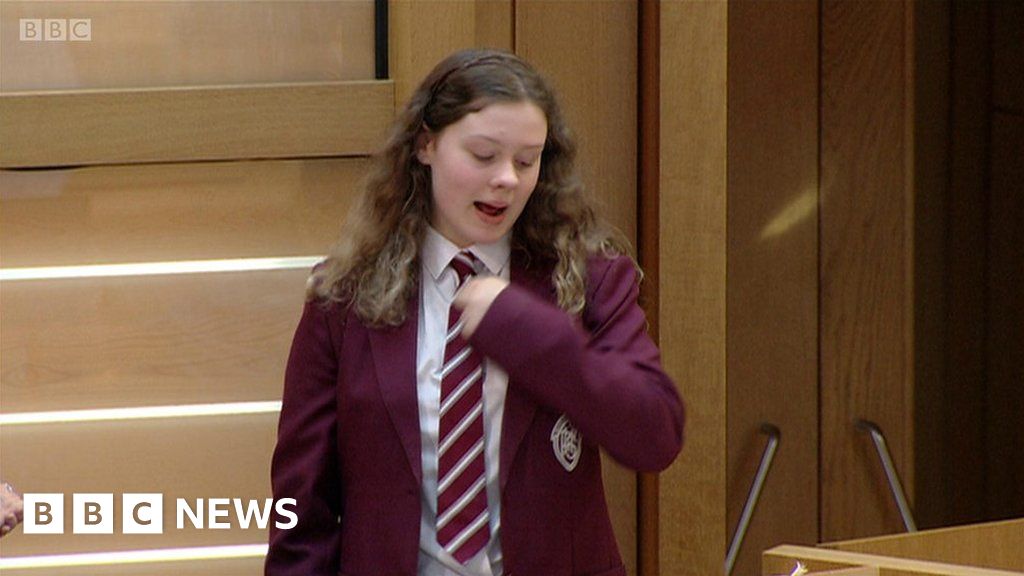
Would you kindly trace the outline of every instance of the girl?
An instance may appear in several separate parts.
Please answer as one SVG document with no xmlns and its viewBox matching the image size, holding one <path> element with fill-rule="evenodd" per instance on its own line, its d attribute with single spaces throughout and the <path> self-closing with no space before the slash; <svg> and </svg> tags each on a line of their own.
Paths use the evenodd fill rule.
<svg viewBox="0 0 1024 576">
<path fill-rule="evenodd" d="M 378 576 L 625 575 L 604 501 L 599 447 L 625 465 L 644 472 L 665 469 L 682 445 L 683 408 L 672 381 L 664 373 L 637 303 L 637 272 L 622 240 L 597 219 L 574 173 L 575 146 L 550 88 L 534 69 L 511 53 L 467 49 L 444 59 L 426 78 L 401 114 L 338 247 L 313 273 L 289 360 L 272 474 L 274 499 L 293 498 L 298 519 L 291 528 L 272 528 L 265 574 Z"/>
</svg>

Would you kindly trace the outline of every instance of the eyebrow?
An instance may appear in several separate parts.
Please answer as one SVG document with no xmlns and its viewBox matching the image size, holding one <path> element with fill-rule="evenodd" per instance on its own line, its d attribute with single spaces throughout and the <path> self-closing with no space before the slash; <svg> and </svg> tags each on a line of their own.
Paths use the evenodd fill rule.
<svg viewBox="0 0 1024 576">
<path fill-rule="evenodd" d="M 468 138 L 474 138 L 483 139 L 499 145 L 503 145 L 506 143 L 496 138 L 481 134 L 470 134 Z M 542 149 L 546 143 L 541 143 L 539 144 L 523 146 L 522 149 Z"/>
</svg>

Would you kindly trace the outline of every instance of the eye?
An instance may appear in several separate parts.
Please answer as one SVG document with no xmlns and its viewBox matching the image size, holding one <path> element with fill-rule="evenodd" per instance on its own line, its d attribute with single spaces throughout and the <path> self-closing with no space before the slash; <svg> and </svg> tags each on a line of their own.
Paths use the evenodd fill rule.
<svg viewBox="0 0 1024 576">
<path fill-rule="evenodd" d="M 521 160 L 517 161 L 517 165 L 521 168 L 526 169 L 530 168 L 534 166 L 537 160 L 533 159 L 534 160 L 524 161 Z"/>
<path fill-rule="evenodd" d="M 490 161 L 494 159 L 494 154 L 483 154 L 472 152 L 472 156 L 478 161 L 485 163 Z"/>
</svg>

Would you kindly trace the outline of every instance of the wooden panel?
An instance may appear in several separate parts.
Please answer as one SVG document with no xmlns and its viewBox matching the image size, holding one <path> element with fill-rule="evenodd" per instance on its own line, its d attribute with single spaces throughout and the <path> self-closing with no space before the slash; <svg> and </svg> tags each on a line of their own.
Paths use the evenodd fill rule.
<svg viewBox="0 0 1024 576">
<path fill-rule="evenodd" d="M 833 540 L 902 530 L 902 524 L 870 438 L 855 428 L 856 418 L 875 420 L 885 433 L 896 465 L 911 496 L 914 483 L 913 459 L 912 282 L 912 183 L 905 168 L 912 153 L 906 122 L 905 7 L 902 2 L 826 0 L 822 5 L 821 50 L 821 201 L 820 216 L 821 252 L 821 382 L 821 539 Z"/>
<path fill-rule="evenodd" d="M 1021 31 L 1024 27 L 1024 5 L 1018 2 L 1001 0 L 991 2 L 992 19 L 991 42 L 993 75 L 992 94 L 992 105 L 997 109 L 1018 114 L 1024 114 L 1024 75 L 1020 74 L 1021 64 L 1024 60 L 1024 42 L 1021 38 Z"/>
<path fill-rule="evenodd" d="M 998 569 L 1024 571 L 1024 519 L 924 531 L 911 534 L 904 534 L 828 544 L 832 549 L 913 559 L 959 564 Z"/>
<path fill-rule="evenodd" d="M 948 394 L 941 436 L 948 455 L 944 470 L 932 481 L 951 490 L 946 494 L 947 518 L 949 524 L 975 522 L 985 519 L 985 475 L 976 472 L 984 468 L 986 459 L 985 436 L 986 385 L 985 367 L 987 232 L 988 121 L 991 78 L 989 58 L 989 4 L 970 0 L 954 0 L 952 7 L 951 112 L 947 233 L 947 311 L 945 376 Z"/>
<path fill-rule="evenodd" d="M 279 399 L 290 340 L 302 308 L 304 284 L 309 270 L 4 282 L 1 350 L 4 412 L 242 401 Z"/>
<path fill-rule="evenodd" d="M 0 41 L 0 68 L 4 71 L 0 85 L 1 92 L 33 90 L 83 89 L 321 81 L 366 80 L 374 78 L 373 0 L 266 1 L 256 2 L 213 2 L 194 0 L 119 2 L 5 0 L 0 25 L 5 29 Z M 19 19 L 91 19 L 90 41 L 37 42 L 19 41 Z"/>
<path fill-rule="evenodd" d="M 781 430 L 781 442 L 733 573 L 754 575 L 759 570 L 762 550 L 785 542 L 813 544 L 818 541 L 818 368 L 817 355 L 818 229 L 818 1 L 804 0 L 782 3 L 733 2 L 729 8 L 728 103 L 728 233 L 727 335 L 728 409 L 727 413 L 728 489 L 727 524 L 731 535 L 736 527 L 767 440 L 760 430 L 761 423 L 772 423 Z"/>
<path fill-rule="evenodd" d="M 878 567 L 859 567 L 855 568 L 850 568 L 834 570 L 809 572 L 806 576 L 879 576 L 880 573 Z"/>
<path fill-rule="evenodd" d="M 323 159 L 296 161 L 271 161 L 117 166 L 37 171 L 0 171 L 0 262 L 4 268 L 262 257 L 326 255 L 369 165 L 365 159 Z"/>
<path fill-rule="evenodd" d="M 637 14 L 635 2 L 616 0 L 597 3 L 566 2 L 546 0 L 520 0 L 516 6 L 516 53 L 535 65 L 555 86 L 570 125 L 576 134 L 580 150 L 578 163 L 583 181 L 601 203 L 601 213 L 632 240 L 636 235 L 637 33 Z"/>
<path fill-rule="evenodd" d="M 645 276 L 640 286 L 639 301 L 647 316 L 649 334 L 656 343 L 660 342 L 659 328 L 660 242 L 660 82 L 660 64 L 661 32 L 660 3 L 656 0 L 641 0 L 638 4 L 638 116 L 639 130 L 637 146 L 638 165 L 637 232 L 637 257 Z M 637 572 L 639 576 L 658 576 L 660 572 L 660 513 L 659 476 L 655 474 L 639 474 L 638 479 L 637 539 L 638 543 Z"/>
<path fill-rule="evenodd" d="M 513 51 L 515 29 L 513 0 L 389 0 L 389 54 L 390 74 L 396 85 L 395 96 L 396 108 L 401 109 L 424 78 L 441 60 L 456 50 L 473 47 L 487 47 Z"/>
<path fill-rule="evenodd" d="M 378 146 L 393 116 L 393 84 L 389 81 L 367 81 L 279 85 L 8 94 L 0 96 L 0 121 L 5 145 L 0 160 L 0 167 L 13 167 L 320 156 L 367 155 Z"/>
<path fill-rule="evenodd" d="M 623 1 L 588 3 L 521 0 L 515 4 L 515 52 L 537 67 L 555 86 L 568 122 L 577 136 L 580 149 L 578 164 L 583 180 L 600 202 L 601 214 L 633 241 L 636 233 L 636 155 L 637 15 L 635 3 Z M 621 554 L 630 574 L 635 574 L 637 563 L 637 498 L 636 475 L 608 458 L 604 459 L 604 477 L 606 494 Z"/>
<path fill-rule="evenodd" d="M 988 386 L 986 430 L 988 465 L 986 469 L 989 518 L 997 519 L 1024 515 L 1024 426 L 1020 423 L 1024 410 L 1024 280 L 1024 195 L 1020 194 L 1024 177 L 1024 114 L 1006 114 L 998 112 L 992 114 L 989 216 L 988 279 L 988 337 L 986 341 Z"/>
<path fill-rule="evenodd" d="M 0 444 L 3 454 L 5 479 L 25 493 L 64 493 L 65 533 L 58 535 L 22 534 L 0 541 L 0 553 L 3 557 L 78 552 L 266 543 L 266 531 L 253 524 L 243 530 L 232 513 L 226 520 L 232 524 L 232 529 L 196 529 L 188 521 L 180 531 L 176 526 L 175 499 L 185 498 L 194 506 L 197 498 L 265 499 L 270 497 L 269 465 L 276 437 L 277 414 L 260 415 L 204 417 L 65 424 L 7 425 L 0 428 Z M 73 493 L 114 493 L 114 534 L 72 534 L 70 511 Z M 121 534 L 120 500 L 123 493 L 163 493 L 163 534 Z"/>
<path fill-rule="evenodd" d="M 397 109 L 401 109 L 424 78 L 437 63 L 452 52 L 476 45 L 475 26 L 476 20 L 475 1 L 451 0 L 389 0 L 389 58 L 390 74 L 395 83 L 395 103 Z"/>
<path fill-rule="evenodd" d="M 661 173 L 660 190 L 661 243 L 659 332 L 663 358 L 668 373 L 674 377 L 687 404 L 687 438 L 680 459 L 660 477 L 661 573 L 702 576 L 721 573 L 727 538 L 725 520 L 726 498 L 726 199 L 727 170 L 726 145 L 727 42 L 727 2 L 711 2 L 663 2 L 661 8 Z"/>
<path fill-rule="evenodd" d="M 511 52 L 514 51 L 514 34 L 515 26 L 513 14 L 513 0 L 475 0 L 475 46 L 494 48 Z"/>
<path fill-rule="evenodd" d="M 881 576 L 1004 576 L 1019 575 L 1021 572 L 990 569 L 957 564 L 931 562 L 893 557 L 797 546 L 783 545 L 765 552 L 762 575 L 790 574 L 797 561 L 801 561 L 810 571 L 834 570 L 849 567 L 877 567 Z"/>
<path fill-rule="evenodd" d="M 919 529 L 949 525 L 949 509 L 958 489 L 949 483 L 948 468 L 959 465 L 960 458 L 951 454 L 945 436 L 949 434 L 948 412 L 959 407 L 946 406 L 951 395 L 949 389 L 963 384 L 947 380 L 945 370 L 947 322 L 947 272 L 948 228 L 950 126 L 951 6 L 947 0 L 913 3 L 913 38 L 907 41 L 913 52 L 913 86 L 907 98 L 912 98 L 913 159 L 912 168 L 913 227 L 912 232 L 913 269 L 913 369 L 915 389 L 922 392 L 914 394 L 914 438 L 915 514 Z"/>
<path fill-rule="evenodd" d="M 833 572 L 848 569 L 856 564 L 849 562 L 843 562 L 832 559 L 834 554 L 825 554 L 824 559 L 817 549 L 799 546 L 783 545 L 771 549 L 764 552 L 762 558 L 762 575 L 767 576 L 775 576 L 790 575 L 798 572 L 798 567 L 801 563 L 805 568 L 809 568 L 812 574 Z"/>
</svg>

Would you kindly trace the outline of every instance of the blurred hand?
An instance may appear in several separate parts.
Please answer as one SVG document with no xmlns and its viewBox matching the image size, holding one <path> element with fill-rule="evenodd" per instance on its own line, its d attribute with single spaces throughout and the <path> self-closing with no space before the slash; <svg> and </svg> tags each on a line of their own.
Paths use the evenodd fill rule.
<svg viewBox="0 0 1024 576">
<path fill-rule="evenodd" d="M 461 317 L 464 321 L 462 335 L 464 339 L 468 339 L 477 327 L 496 297 L 508 286 L 509 282 L 501 277 L 493 276 L 477 276 L 466 281 L 457 293 L 452 305 L 463 312 Z"/>
<path fill-rule="evenodd" d="M 21 495 L 15 491 L 13 487 L 4 482 L 0 484 L 0 522 L 0 536 L 4 536 L 15 528 L 23 520 L 23 501 Z"/>
</svg>

